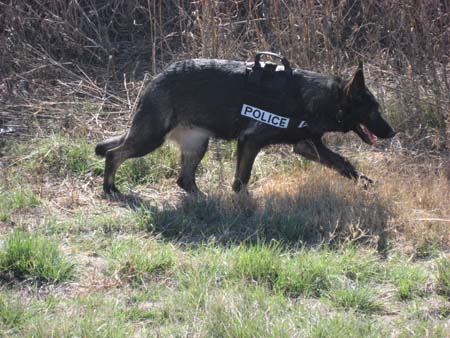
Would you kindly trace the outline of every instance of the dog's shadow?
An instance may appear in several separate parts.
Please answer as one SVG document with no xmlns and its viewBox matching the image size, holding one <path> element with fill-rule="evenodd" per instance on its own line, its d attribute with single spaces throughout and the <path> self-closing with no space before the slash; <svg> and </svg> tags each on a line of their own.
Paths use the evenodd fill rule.
<svg viewBox="0 0 450 338">
<path fill-rule="evenodd" d="M 294 193 L 282 194 L 274 192 L 254 197 L 250 195 L 234 195 L 230 193 L 211 194 L 207 197 L 191 196 L 182 197 L 177 203 L 164 203 L 158 206 L 150 201 L 145 200 L 134 194 L 122 196 L 120 202 L 144 216 L 147 229 L 167 239 L 185 243 L 202 243 L 212 239 L 221 243 L 233 243 L 245 241 L 269 241 L 274 239 L 290 245 L 316 245 L 322 243 L 329 245 L 348 243 L 369 243 L 381 250 L 386 249 L 386 231 L 393 212 L 389 202 L 375 194 L 356 189 L 339 189 L 322 182 L 320 187 L 315 187 L 313 193 L 300 189 Z"/>
<path fill-rule="evenodd" d="M 103 197 L 112 202 L 117 203 L 122 207 L 130 209 L 138 213 L 142 208 L 150 209 L 151 207 L 148 201 L 147 201 L 135 193 L 117 193 L 110 195 L 103 195 Z"/>
</svg>

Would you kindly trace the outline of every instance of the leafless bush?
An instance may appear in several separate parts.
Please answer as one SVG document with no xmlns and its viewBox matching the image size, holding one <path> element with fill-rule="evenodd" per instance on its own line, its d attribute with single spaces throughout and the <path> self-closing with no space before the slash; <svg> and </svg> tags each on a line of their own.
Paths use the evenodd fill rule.
<svg viewBox="0 0 450 338">
<path fill-rule="evenodd" d="M 88 98 L 96 107 L 87 113 L 97 123 L 110 113 L 128 111 L 132 106 L 146 73 L 153 75 L 174 60 L 195 57 L 212 57 L 242 59 L 251 59 L 256 50 L 270 50 L 284 54 L 297 67 L 345 75 L 359 58 L 367 63 L 368 77 L 398 128 L 413 140 L 422 139 L 430 133 L 436 136 L 428 146 L 448 148 L 449 127 L 450 123 L 448 94 L 450 90 L 449 69 L 450 31 L 448 2 L 440 0 L 374 1 L 345 0 L 303 1 L 235 0 L 231 1 L 209 0 L 97 0 L 79 1 L 57 0 L 0 0 L 0 79 L 1 124 L 13 119 L 23 124 L 40 116 L 67 121 L 68 111 L 74 112 L 69 119 L 78 119 L 85 108 L 73 109 L 74 101 L 82 106 Z"/>
</svg>

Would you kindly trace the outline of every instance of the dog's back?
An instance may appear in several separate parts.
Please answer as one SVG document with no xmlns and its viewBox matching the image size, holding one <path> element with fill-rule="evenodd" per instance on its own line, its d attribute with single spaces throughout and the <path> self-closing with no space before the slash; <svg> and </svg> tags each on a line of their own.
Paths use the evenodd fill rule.
<svg viewBox="0 0 450 338">
<path fill-rule="evenodd" d="M 158 93 L 149 95 L 155 98 L 168 95 L 171 112 L 164 112 L 164 114 L 170 113 L 172 117 L 170 122 L 172 126 L 182 123 L 195 125 L 209 130 L 219 138 L 230 139 L 236 137 L 239 127 L 238 122 L 235 117 L 240 108 L 245 89 L 246 73 L 246 64 L 242 62 L 226 60 L 192 59 L 178 62 L 172 65 L 157 78 L 151 85 L 150 91 Z"/>
</svg>

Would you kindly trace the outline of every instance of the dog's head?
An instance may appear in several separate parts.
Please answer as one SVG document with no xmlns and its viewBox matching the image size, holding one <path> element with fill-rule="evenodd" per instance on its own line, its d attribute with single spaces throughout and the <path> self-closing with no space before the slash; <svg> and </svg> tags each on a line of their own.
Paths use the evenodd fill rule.
<svg viewBox="0 0 450 338">
<path fill-rule="evenodd" d="M 395 133 L 391 126 L 384 119 L 381 114 L 380 107 L 374 96 L 365 85 L 362 62 L 361 62 L 350 80 L 343 86 L 344 104 L 343 114 L 346 126 L 349 130 L 353 130 L 363 141 L 370 145 L 376 143 L 377 138 L 385 139 L 394 137 Z"/>
</svg>

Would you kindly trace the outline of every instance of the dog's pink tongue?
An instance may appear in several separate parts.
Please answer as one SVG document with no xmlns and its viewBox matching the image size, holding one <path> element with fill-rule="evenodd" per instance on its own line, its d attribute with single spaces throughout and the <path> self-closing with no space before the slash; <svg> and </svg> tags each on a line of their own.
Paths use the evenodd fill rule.
<svg viewBox="0 0 450 338">
<path fill-rule="evenodd" d="M 372 145 L 376 145 L 378 140 L 377 136 L 370 131 L 366 126 L 362 125 L 362 128 L 364 132 L 369 138 L 372 144 Z"/>
</svg>

